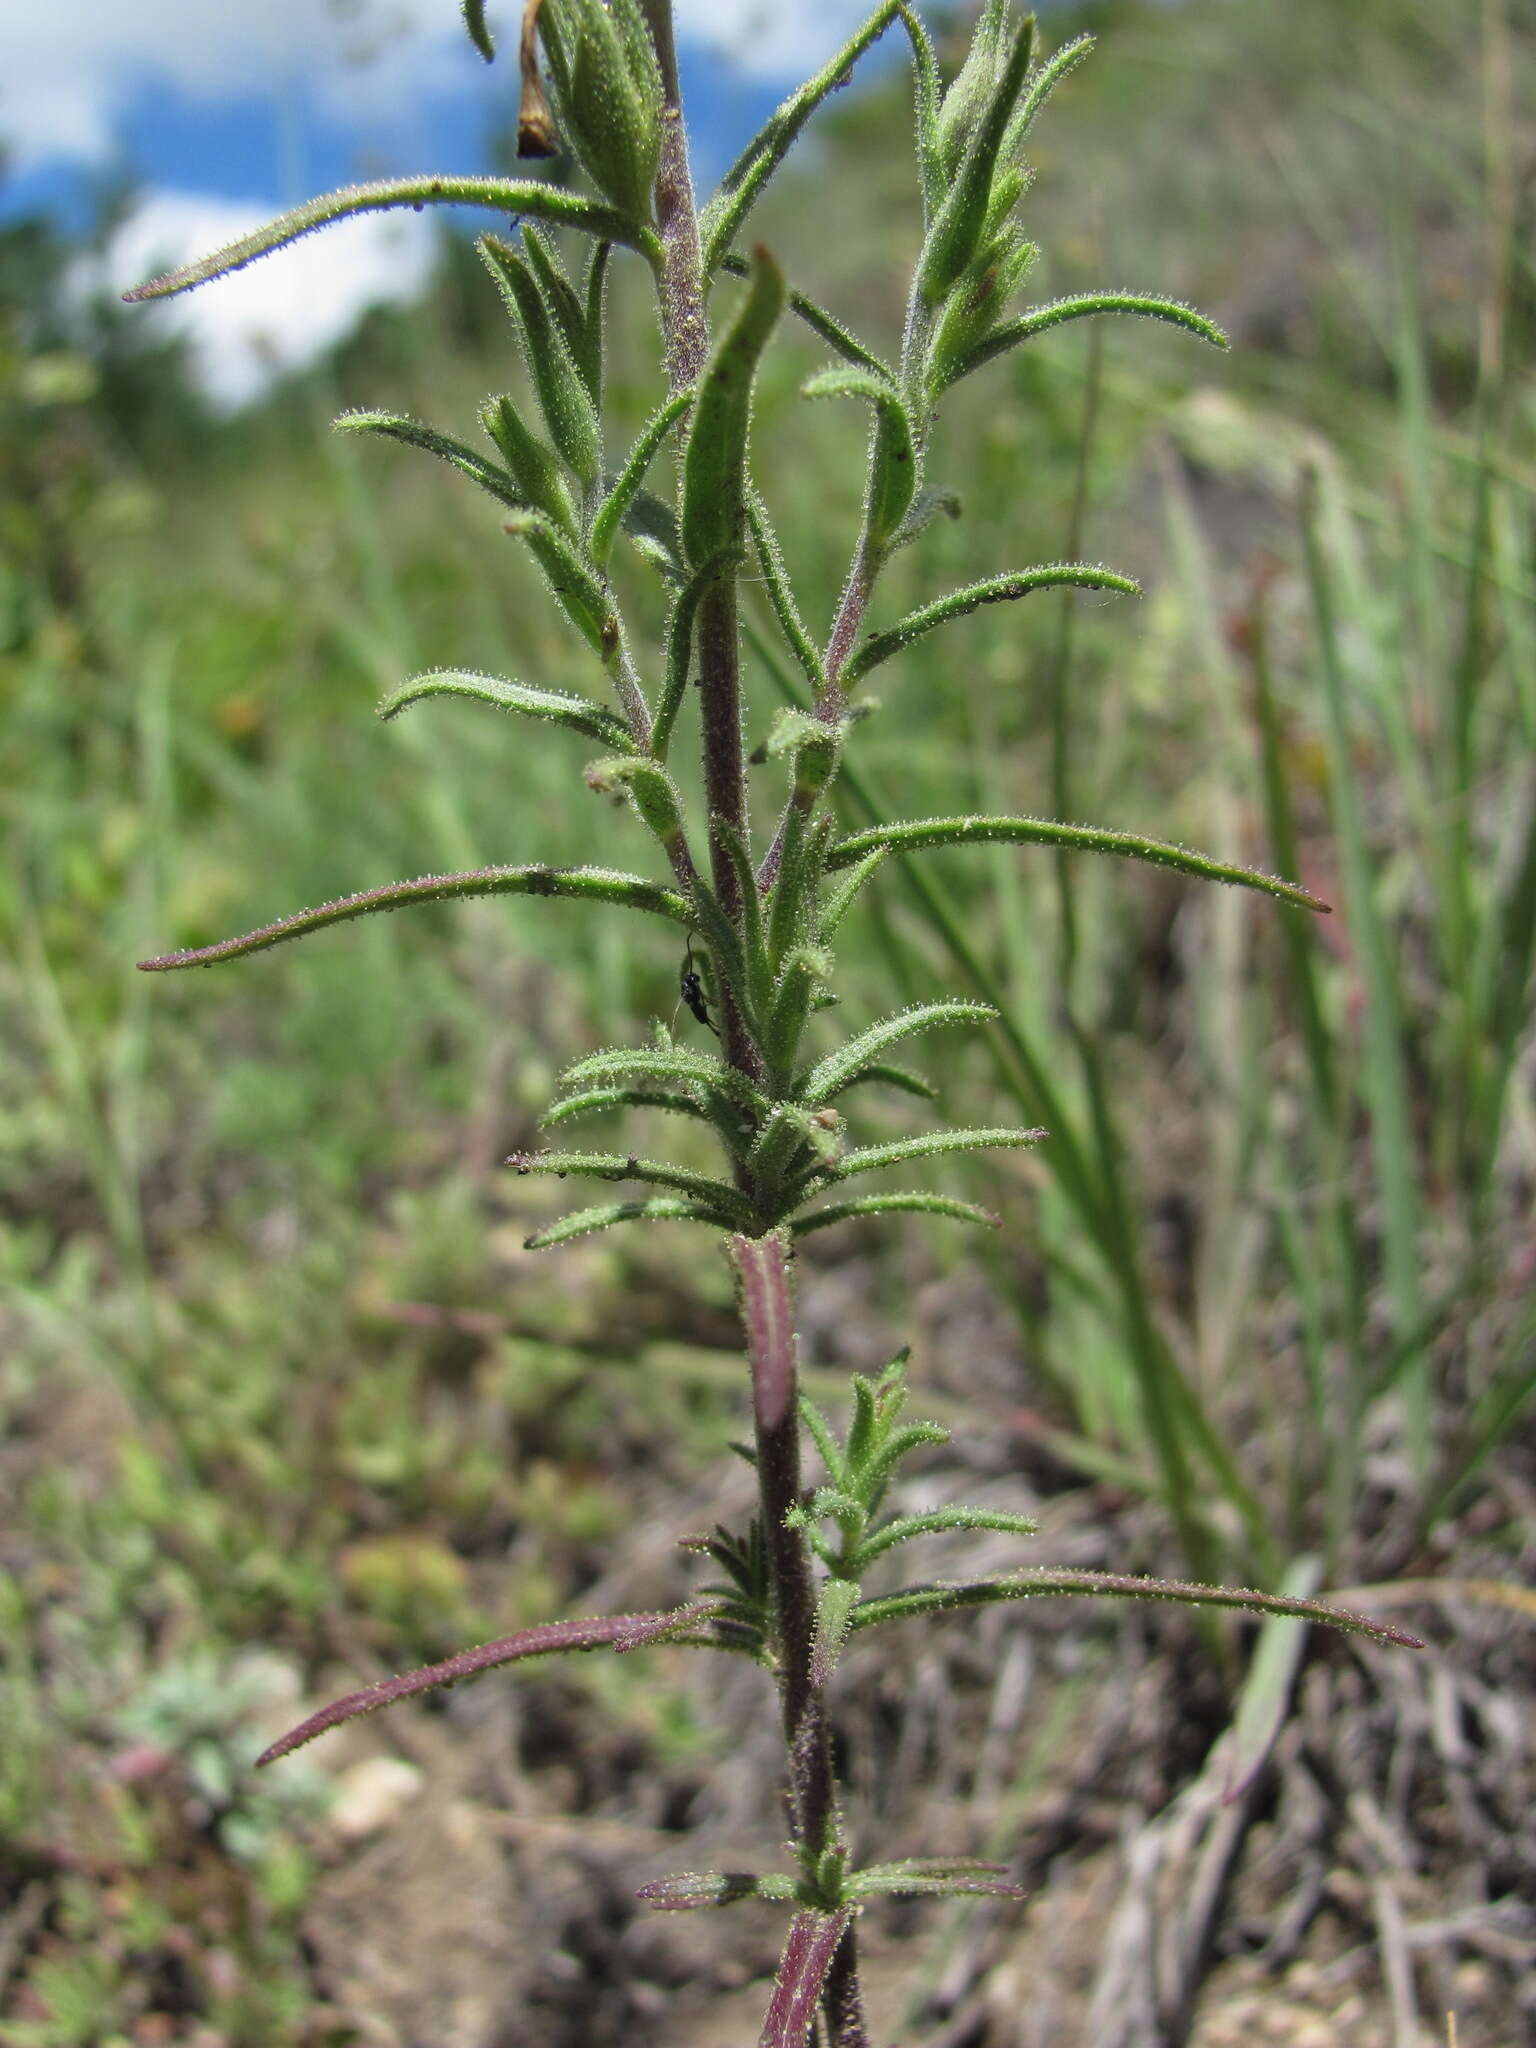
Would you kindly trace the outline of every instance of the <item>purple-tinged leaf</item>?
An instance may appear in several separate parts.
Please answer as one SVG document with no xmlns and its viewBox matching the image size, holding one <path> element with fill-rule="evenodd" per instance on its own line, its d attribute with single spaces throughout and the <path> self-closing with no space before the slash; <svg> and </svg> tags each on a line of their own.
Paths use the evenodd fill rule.
<svg viewBox="0 0 1536 2048">
<path fill-rule="evenodd" d="M 1254 1590 L 1055 1567 L 1039 1567 L 993 1579 L 918 1586 L 862 1602 L 852 1615 L 853 1630 L 922 1614 L 1054 1595 L 1120 1598 L 1239 1609 L 1258 1615 L 1288 1616 L 1368 1637 L 1380 1644 L 1416 1649 L 1425 1647 L 1420 1639 L 1394 1626 L 1320 1600 L 1290 1598 Z"/>
<path fill-rule="evenodd" d="M 785 1875 L 745 1872 L 683 1872 L 656 1879 L 639 1888 L 636 1897 L 659 1911 L 682 1911 L 722 1907 L 749 1898 L 787 1900 L 795 1896 L 794 1881 Z"/>
<path fill-rule="evenodd" d="M 855 1914 L 849 1905 L 832 1914 L 807 1909 L 795 1914 L 781 1958 L 770 2004 L 758 2048 L 804 2048 L 817 2002 L 838 1947 Z"/>
<path fill-rule="evenodd" d="M 602 869 L 531 864 L 488 868 L 449 875 L 429 875 L 360 892 L 297 913 L 247 933 L 202 947 L 174 952 L 137 963 L 141 971 L 156 972 L 203 966 L 254 953 L 322 928 L 376 912 L 390 911 L 414 903 L 475 898 L 502 894 L 582 898 L 650 911 L 687 926 L 692 918 L 687 903 L 679 893 L 639 877 Z"/>
<path fill-rule="evenodd" d="M 258 1766 L 271 1763 L 339 1724 L 420 1693 L 508 1663 L 556 1654 L 609 1649 L 620 1651 L 675 1637 L 678 1632 L 711 1621 L 720 1603 L 709 1602 L 663 1613 L 641 1613 L 560 1621 L 536 1625 L 508 1637 L 460 1652 L 445 1660 L 373 1684 L 330 1703 L 278 1739 L 257 1760 Z"/>
</svg>

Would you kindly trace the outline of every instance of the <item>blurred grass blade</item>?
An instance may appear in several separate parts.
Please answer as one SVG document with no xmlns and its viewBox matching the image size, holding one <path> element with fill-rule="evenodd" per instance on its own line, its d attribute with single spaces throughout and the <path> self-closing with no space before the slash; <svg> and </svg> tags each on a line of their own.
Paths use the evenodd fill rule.
<svg viewBox="0 0 1536 2048">
<path fill-rule="evenodd" d="M 1365 996 L 1360 1087 L 1371 1113 L 1371 1153 L 1382 1227 L 1385 1273 L 1394 1327 L 1401 1335 L 1416 1327 L 1422 1315 L 1419 1257 L 1421 1226 L 1417 1165 L 1410 1117 L 1401 1003 L 1392 963 L 1392 942 L 1378 900 L 1366 831 L 1363 794 L 1355 765 L 1353 737 L 1330 578 L 1322 550 L 1318 512 L 1318 477 L 1314 469 L 1304 477 L 1301 510 L 1304 548 L 1323 690 L 1330 807 L 1337 831 L 1346 936 L 1355 954 Z M 1428 1360 L 1420 1359 L 1402 1381 L 1414 1454 L 1422 1470 L 1430 1454 Z"/>
</svg>

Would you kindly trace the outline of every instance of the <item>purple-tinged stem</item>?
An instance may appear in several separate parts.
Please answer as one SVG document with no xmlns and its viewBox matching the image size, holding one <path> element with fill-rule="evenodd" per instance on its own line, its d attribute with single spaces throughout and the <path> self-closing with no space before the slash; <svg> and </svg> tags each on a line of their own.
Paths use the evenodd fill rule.
<svg viewBox="0 0 1536 2048">
<path fill-rule="evenodd" d="M 812 1676 L 816 1606 L 809 1547 L 802 1531 L 787 1525 L 790 1513 L 801 1504 L 800 1425 L 797 1401 L 797 1351 L 789 1248 L 782 1234 L 759 1237 L 729 1236 L 726 1245 L 738 1278 L 740 1305 L 750 1364 L 761 1511 L 772 1586 L 782 1715 L 789 1762 L 789 1803 L 797 1848 L 809 1861 L 838 1842 L 841 1832 L 824 1699 Z M 853 1928 L 850 1923 L 828 1975 L 822 2004 L 833 2048 L 867 2048 Z"/>
</svg>

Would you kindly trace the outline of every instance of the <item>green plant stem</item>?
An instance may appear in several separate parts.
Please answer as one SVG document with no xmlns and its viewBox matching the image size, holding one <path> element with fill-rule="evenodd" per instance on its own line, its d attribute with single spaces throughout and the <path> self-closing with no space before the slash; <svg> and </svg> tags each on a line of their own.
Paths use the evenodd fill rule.
<svg viewBox="0 0 1536 2048">
<path fill-rule="evenodd" d="M 806 1868 L 840 1840 L 840 1826 L 824 1697 L 812 1678 L 816 1604 L 808 1540 L 802 1528 L 789 1526 L 787 1517 L 802 1504 L 796 1346 L 790 1252 L 785 1238 L 776 1231 L 760 1238 L 731 1234 L 726 1244 L 738 1281 L 740 1306 L 751 1371 L 756 1457 L 762 1520 L 771 1577 L 782 1718 L 789 1761 L 789 1798 L 795 1846 Z M 867 2048 L 852 1926 L 841 1943 L 823 1993 L 823 2008 L 833 2048 Z"/>
</svg>

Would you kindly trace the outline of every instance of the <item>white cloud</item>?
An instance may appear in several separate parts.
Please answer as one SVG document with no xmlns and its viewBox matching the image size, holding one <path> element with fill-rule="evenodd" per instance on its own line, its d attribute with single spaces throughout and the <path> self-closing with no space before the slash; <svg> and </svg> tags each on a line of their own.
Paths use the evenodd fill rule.
<svg viewBox="0 0 1536 2048">
<path fill-rule="evenodd" d="M 349 333 L 361 314 L 373 305 L 407 303 L 423 292 L 433 265 L 434 235 L 430 221 L 409 212 L 364 216 L 337 225 L 200 291 L 136 308 L 133 318 L 188 337 L 196 381 L 218 407 L 231 411 L 259 396 L 274 376 L 303 367 Z M 228 244 L 262 223 L 263 210 L 164 190 L 147 196 L 114 232 L 101 262 L 78 265 L 73 282 L 77 290 L 119 293 L 170 267 Z"/>
<path fill-rule="evenodd" d="M 408 113 L 424 97 L 446 97 L 466 89 L 482 66 L 468 43 L 453 0 L 195 0 L 21 0 L 7 11 L 0 90 L 0 131 L 20 167 L 60 158 L 97 162 L 109 155 L 121 113 L 136 93 L 160 84 L 206 106 L 256 90 L 274 98 L 300 86 L 330 115 L 375 122 Z M 706 44 L 756 77 L 788 80 L 826 58 L 865 10 L 862 0 L 677 0 L 679 38 Z M 512 92 L 518 0 L 491 9 L 500 31 L 504 90 Z"/>
</svg>

